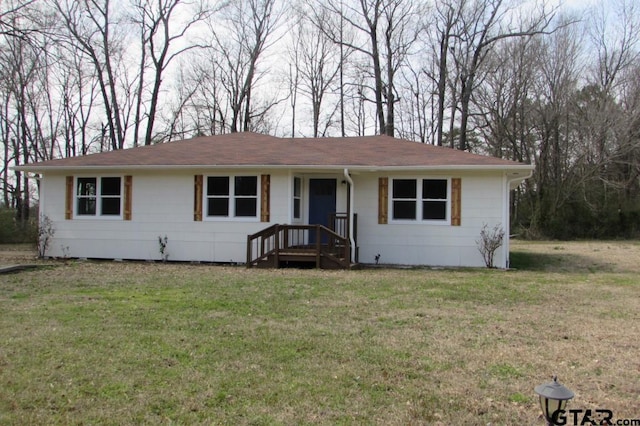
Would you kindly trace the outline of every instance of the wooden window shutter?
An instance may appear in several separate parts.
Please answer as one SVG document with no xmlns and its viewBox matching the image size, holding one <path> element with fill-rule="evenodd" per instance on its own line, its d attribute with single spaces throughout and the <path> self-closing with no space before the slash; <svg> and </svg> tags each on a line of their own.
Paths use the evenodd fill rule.
<svg viewBox="0 0 640 426">
<path fill-rule="evenodd" d="M 74 187 L 74 180 L 73 176 L 67 176 L 66 179 L 65 205 L 65 220 L 71 220 L 73 216 L 73 209 Z"/>
<path fill-rule="evenodd" d="M 130 221 L 132 217 L 132 176 L 128 175 L 124 177 L 124 206 L 123 219 L 126 221 Z"/>
<path fill-rule="evenodd" d="M 451 181 L 451 226 L 461 226 L 461 178 L 452 178 Z"/>
<path fill-rule="evenodd" d="M 203 217 L 202 213 L 203 209 L 203 175 L 195 175 L 194 180 L 194 221 L 202 221 Z"/>
<path fill-rule="evenodd" d="M 261 222 L 270 222 L 270 175 L 261 175 L 261 212 L 260 216 L 261 218 Z"/>
<path fill-rule="evenodd" d="M 386 177 L 379 177 L 378 200 L 378 224 L 388 224 L 388 178 Z"/>
</svg>

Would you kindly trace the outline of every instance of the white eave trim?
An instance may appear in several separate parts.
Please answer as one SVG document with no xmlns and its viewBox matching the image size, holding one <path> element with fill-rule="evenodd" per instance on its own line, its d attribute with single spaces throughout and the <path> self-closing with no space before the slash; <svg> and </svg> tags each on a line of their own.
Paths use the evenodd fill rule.
<svg viewBox="0 0 640 426">
<path fill-rule="evenodd" d="M 184 170 L 220 169 L 285 169 L 308 170 L 340 170 L 349 169 L 350 171 L 367 172 L 412 171 L 496 171 L 507 172 L 511 177 L 530 176 L 535 166 L 523 164 L 505 165 L 458 165 L 396 166 L 356 165 L 266 165 L 220 165 L 202 164 L 200 165 L 120 165 L 100 166 L 96 165 L 74 166 L 31 166 L 27 165 L 11 167 L 12 170 L 37 173 L 52 172 L 86 171 L 125 171 Z"/>
</svg>

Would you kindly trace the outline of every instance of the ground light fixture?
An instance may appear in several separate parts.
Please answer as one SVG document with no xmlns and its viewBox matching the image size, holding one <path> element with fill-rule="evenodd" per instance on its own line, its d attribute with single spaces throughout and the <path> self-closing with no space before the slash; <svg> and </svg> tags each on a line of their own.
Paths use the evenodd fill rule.
<svg viewBox="0 0 640 426">
<path fill-rule="evenodd" d="M 551 382 L 539 385 L 534 388 L 534 390 L 539 396 L 540 405 L 548 426 L 558 425 L 559 416 L 563 414 L 568 401 L 574 397 L 574 392 L 557 382 L 557 376 L 554 375 Z"/>
</svg>

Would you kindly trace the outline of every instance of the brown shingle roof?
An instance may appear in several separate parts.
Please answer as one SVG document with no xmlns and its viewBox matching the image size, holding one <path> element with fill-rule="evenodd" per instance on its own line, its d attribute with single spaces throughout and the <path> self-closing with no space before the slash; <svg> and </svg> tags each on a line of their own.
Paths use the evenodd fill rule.
<svg viewBox="0 0 640 426">
<path fill-rule="evenodd" d="M 196 138 L 168 143 L 48 161 L 22 166 L 21 170 L 40 171 L 58 169 L 91 168 L 198 167 L 266 166 L 376 168 L 413 168 L 418 167 L 433 168 L 444 167 L 515 168 L 526 167 L 524 164 L 486 156 L 477 155 L 453 149 L 418 143 L 385 136 L 374 136 L 335 138 L 282 138 L 246 132 Z"/>
</svg>

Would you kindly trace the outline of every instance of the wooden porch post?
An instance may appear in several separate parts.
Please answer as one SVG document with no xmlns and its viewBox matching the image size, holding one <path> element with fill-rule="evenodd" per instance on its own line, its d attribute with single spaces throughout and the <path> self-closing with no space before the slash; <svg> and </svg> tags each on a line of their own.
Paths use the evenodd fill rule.
<svg viewBox="0 0 640 426">
<path fill-rule="evenodd" d="M 275 268 L 279 268 L 279 262 L 280 246 L 279 242 L 280 238 L 280 225 L 276 225 L 275 229 L 274 238 L 274 249 L 275 253 L 274 258 L 275 265 L 274 266 Z"/>
<path fill-rule="evenodd" d="M 321 240 L 320 225 L 315 225 L 316 229 L 316 268 L 319 269 L 321 265 L 321 254 L 320 250 L 321 246 Z"/>
<path fill-rule="evenodd" d="M 247 248 L 246 267 L 251 269 L 252 265 L 252 250 L 251 235 L 247 235 Z"/>
</svg>

